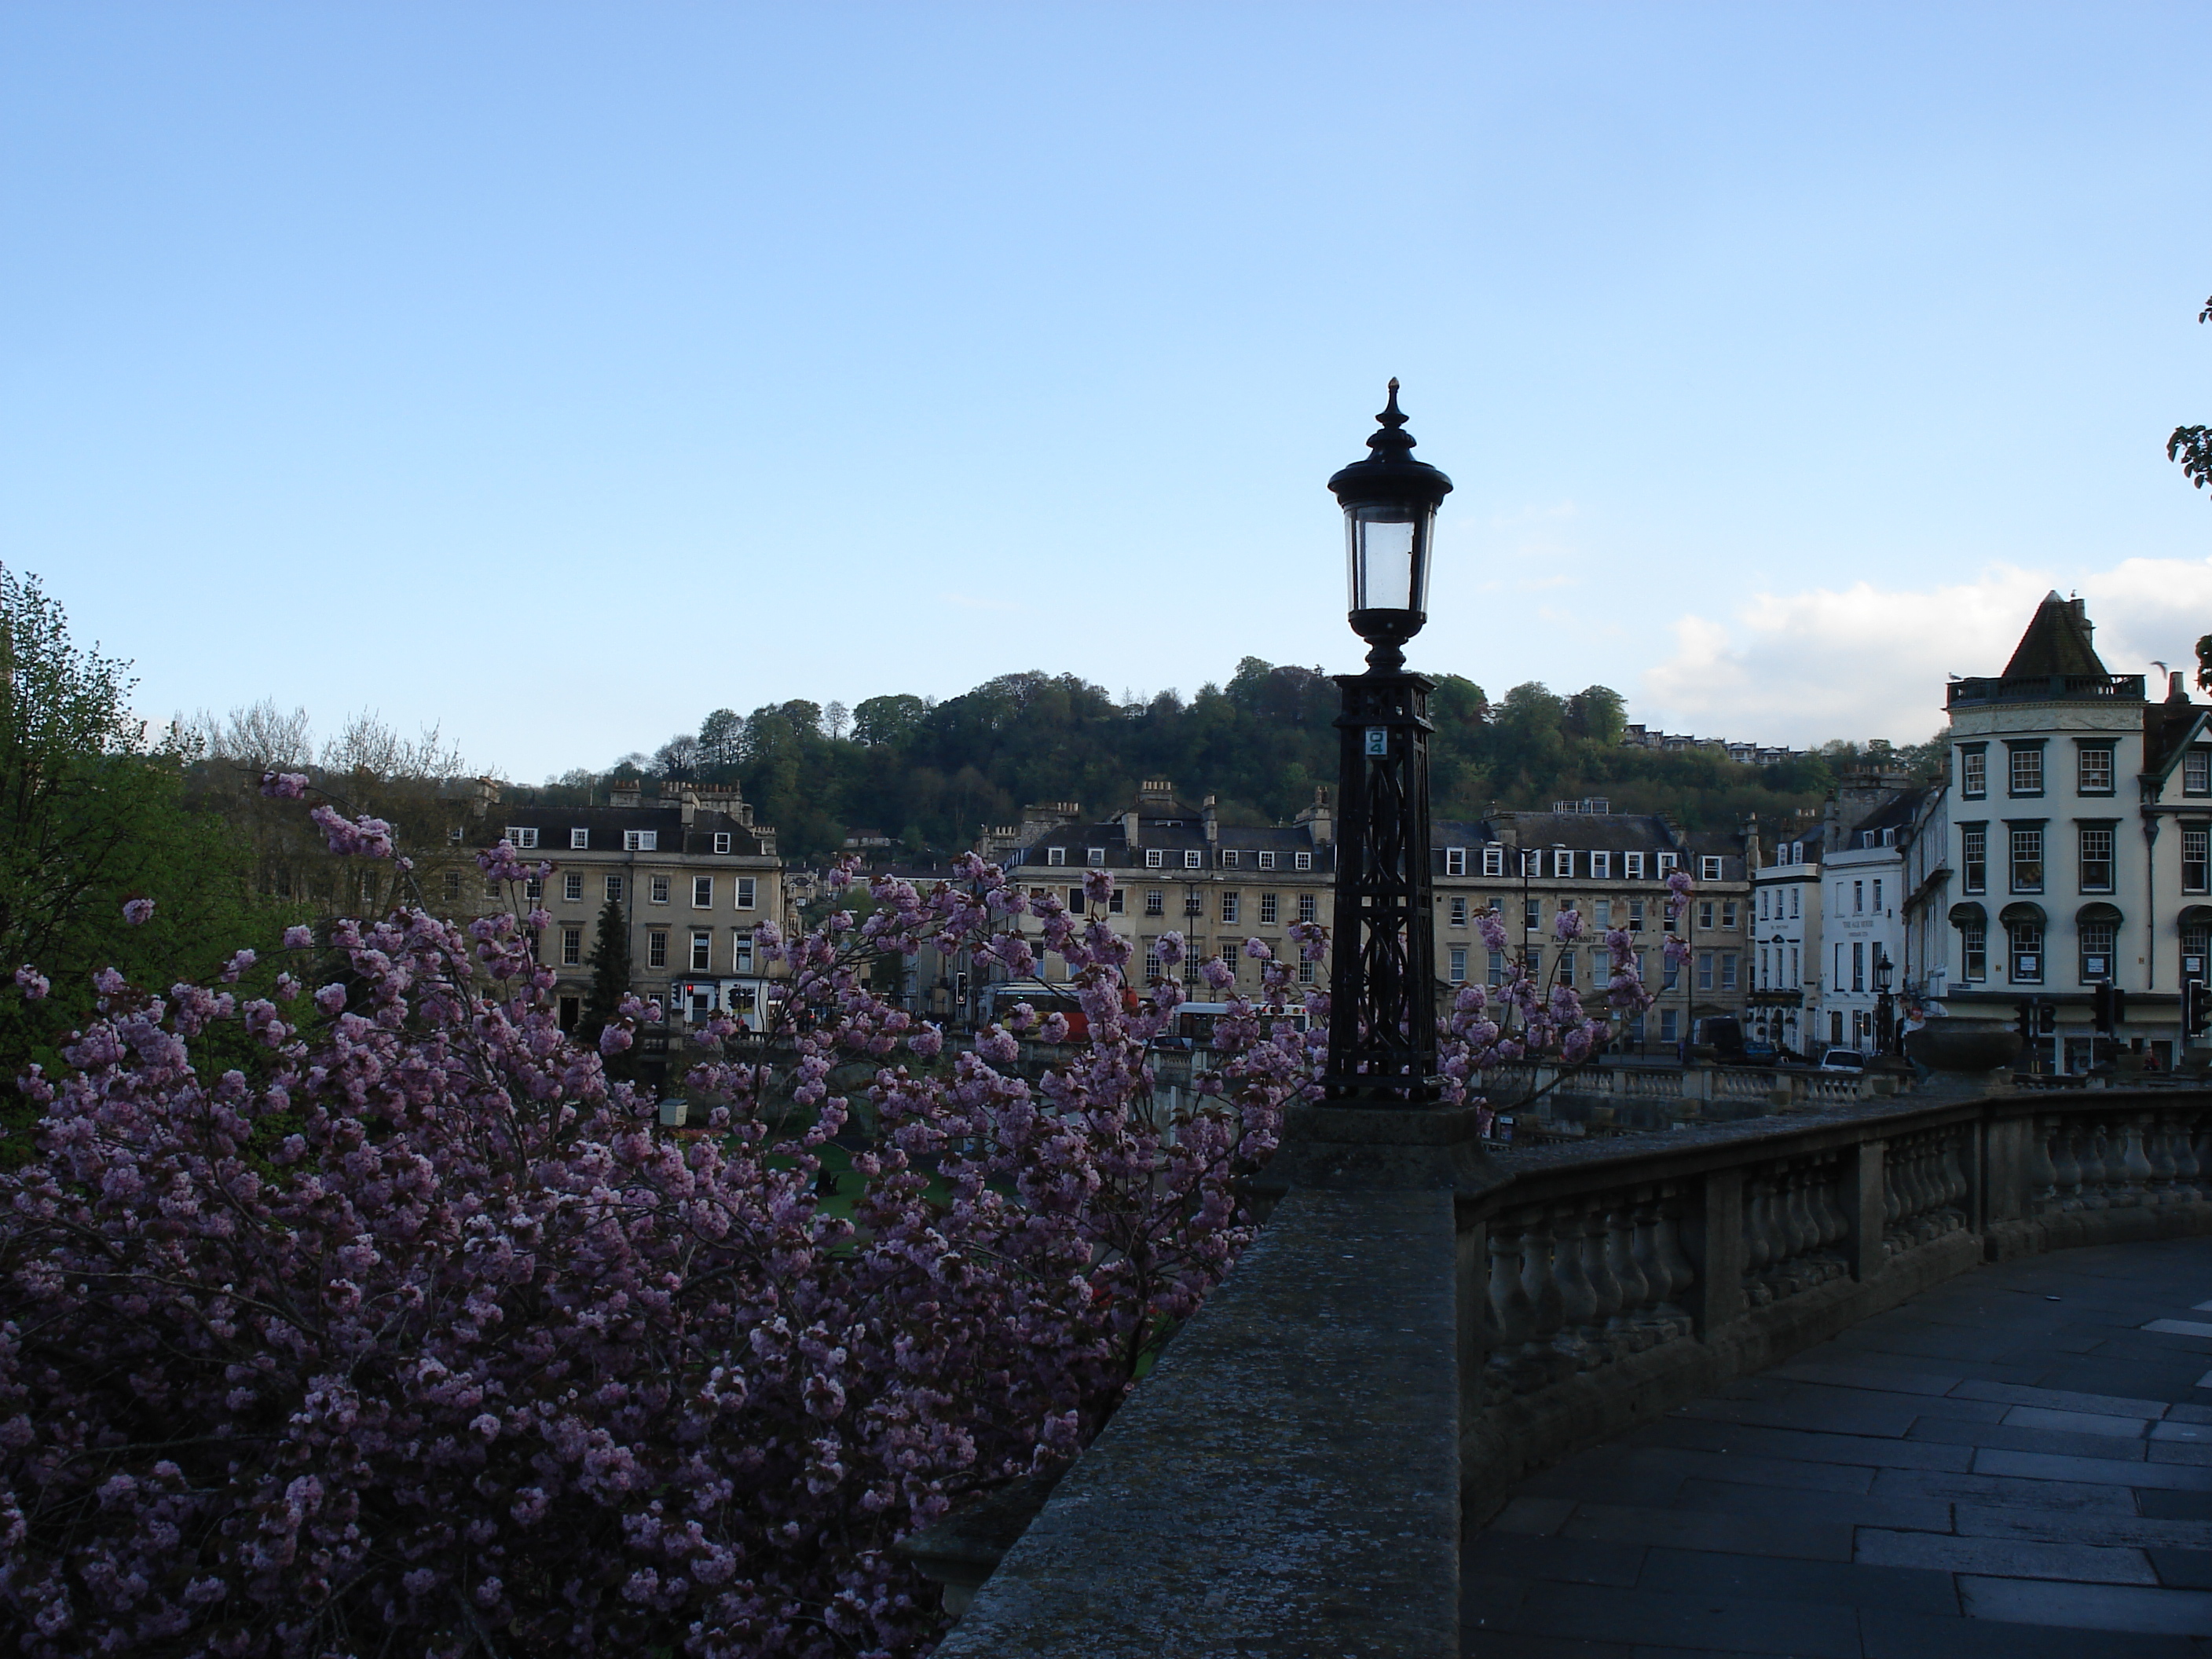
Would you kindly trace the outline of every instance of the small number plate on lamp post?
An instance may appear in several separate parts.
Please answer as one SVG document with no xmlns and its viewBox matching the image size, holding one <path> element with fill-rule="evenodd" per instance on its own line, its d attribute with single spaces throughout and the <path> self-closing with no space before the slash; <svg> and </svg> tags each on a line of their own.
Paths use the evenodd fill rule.
<svg viewBox="0 0 2212 1659">
<path fill-rule="evenodd" d="M 1370 726 L 1364 729 L 1365 755 L 1371 757 L 1387 757 L 1389 753 L 1389 732 L 1387 727 Z"/>
</svg>

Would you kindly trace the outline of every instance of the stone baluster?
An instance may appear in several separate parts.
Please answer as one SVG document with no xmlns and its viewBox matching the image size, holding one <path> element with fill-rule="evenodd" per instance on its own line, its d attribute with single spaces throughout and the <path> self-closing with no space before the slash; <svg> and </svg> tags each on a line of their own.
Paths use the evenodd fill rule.
<svg viewBox="0 0 2212 1659">
<path fill-rule="evenodd" d="M 2200 1201 L 2203 1197 L 2203 1166 L 2197 1154 L 2193 1114 L 2185 1109 L 2172 1115 L 2169 1144 L 2173 1164 L 2177 1200 L 2183 1202 Z"/>
<path fill-rule="evenodd" d="M 1784 1241 L 1784 1271 L 1789 1293 L 1794 1294 L 1819 1282 L 1818 1268 L 1809 1257 L 1817 1233 L 1810 1217 L 1808 1187 L 1811 1176 L 1809 1167 L 1801 1161 L 1783 1170 L 1778 1181 L 1778 1213 Z"/>
<path fill-rule="evenodd" d="M 2177 1164 L 2172 1115 L 2164 1111 L 2144 1114 L 2143 1153 L 2152 1170 L 2146 1187 L 2146 1203 L 2164 1206 L 2181 1201 L 2182 1195 L 2177 1186 Z"/>
<path fill-rule="evenodd" d="M 1663 1200 L 1659 1191 L 1649 1191 L 1635 1209 L 1635 1248 L 1637 1259 L 1650 1288 L 1650 1317 L 1664 1340 L 1690 1334 L 1690 1320 L 1677 1301 L 1677 1290 L 1666 1256 L 1663 1239 L 1671 1237 L 1673 1224 L 1665 1212 Z"/>
<path fill-rule="evenodd" d="M 1970 1188 L 1963 1158 L 1966 1146 L 1966 1134 L 1963 1129 L 1954 1128 L 1942 1132 L 1941 1158 L 1944 1180 L 1947 1231 L 1955 1231 L 1966 1226 L 1968 1219 L 1966 1210 Z"/>
<path fill-rule="evenodd" d="M 2055 1206 L 2056 1197 L 2057 1170 L 2051 1153 L 2055 1127 L 2052 1120 L 2039 1115 L 2030 1119 L 2027 1126 L 2027 1207 L 2030 1213 Z"/>
<path fill-rule="evenodd" d="M 2055 1200 L 2061 1212 L 2082 1208 L 2081 1188 L 2083 1180 L 2075 1125 L 2064 1118 L 2050 1119 L 2050 1139 Z"/>
<path fill-rule="evenodd" d="M 1527 1350 L 1534 1328 L 1534 1311 L 1525 1286 L 1525 1230 L 1507 1217 L 1492 1223 L 1486 1243 L 1490 1259 L 1486 1322 L 1492 1347 L 1487 1363 L 1508 1388 L 1517 1389 L 1526 1386 Z"/>
<path fill-rule="evenodd" d="M 1581 1243 L 1582 1224 L 1575 1206 L 1565 1205 L 1556 1207 L 1551 1215 L 1553 1242 L 1552 1275 L 1559 1299 L 1562 1323 L 1553 1345 L 1573 1358 L 1578 1365 L 1586 1366 L 1594 1362 L 1588 1339 L 1593 1327 L 1595 1302 L 1583 1262 Z"/>
<path fill-rule="evenodd" d="M 2084 1120 L 2078 1145 L 2083 1176 L 2083 1208 L 2093 1211 L 2103 1211 L 2111 1207 L 2111 1172 L 2109 1165 L 2110 1144 L 2102 1121 Z"/>
<path fill-rule="evenodd" d="M 2144 1114 L 2132 1112 L 2114 1126 L 2118 1146 L 2117 1171 L 2120 1188 L 2115 1202 L 2124 1206 L 2142 1206 L 2156 1202 L 2148 1189 L 2154 1171 L 2143 1148 Z"/>
<path fill-rule="evenodd" d="M 1602 1200 L 1591 1202 L 1583 1215 L 1582 1266 L 1591 1292 L 1591 1310 L 1585 1335 L 1598 1347 L 1601 1358 L 1616 1358 L 1609 1338 L 1616 1333 L 1622 1300 L 1620 1285 L 1612 1273 L 1608 1255 L 1610 1229 L 1609 1205 Z"/>
<path fill-rule="evenodd" d="M 1921 1159 L 1921 1172 L 1927 1198 L 1923 1211 L 1923 1237 L 1929 1240 L 1939 1237 L 1949 1230 L 1952 1219 L 1947 1212 L 1948 1181 L 1943 1164 L 1943 1149 L 1940 1133 L 1930 1131 L 1923 1135 Z"/>
<path fill-rule="evenodd" d="M 1661 1304 L 1683 1335 L 1690 1334 L 1693 1323 L 1686 1310 L 1686 1297 L 1696 1283 L 1697 1273 L 1681 1246 L 1682 1196 L 1679 1187 L 1669 1182 L 1662 1188 L 1655 1207 L 1652 1248 L 1666 1285 Z"/>
<path fill-rule="evenodd" d="M 1651 1288 L 1636 1255 L 1637 1235 L 1635 1206 L 1629 1194 L 1607 1206 L 1607 1261 L 1609 1270 L 1619 1288 L 1620 1307 L 1613 1318 L 1613 1336 L 1634 1352 L 1650 1345 L 1655 1335 L 1650 1322 Z"/>
<path fill-rule="evenodd" d="M 1565 1316 L 1553 1261 L 1556 1246 L 1548 1218 L 1540 1208 L 1522 1212 L 1523 1288 L 1529 1311 L 1528 1334 L 1522 1350 L 1526 1361 L 1548 1378 L 1563 1369 L 1558 1343 Z"/>
<path fill-rule="evenodd" d="M 2181 1139 L 2188 1148 L 2188 1156 L 2197 1168 L 2197 1176 L 2192 1182 L 2200 1202 L 2212 1198 L 2212 1117 L 2201 1117 L 2191 1110 L 2181 1112 Z"/>
<path fill-rule="evenodd" d="M 1844 1161 L 1838 1153 L 1825 1154 L 1820 1165 L 1820 1180 L 1815 1189 L 1821 1221 L 1820 1248 L 1828 1265 L 1828 1278 L 1839 1277 L 1849 1271 L 1841 1249 L 1850 1233 L 1850 1224 L 1844 1205 Z"/>
<path fill-rule="evenodd" d="M 1769 1224 L 1769 1176 L 1765 1170 L 1747 1171 L 1741 1187 L 1742 1235 L 1744 1244 L 1743 1281 L 1747 1306 L 1762 1307 L 1772 1299 L 1772 1291 L 1764 1280 L 1765 1272 L 1775 1258 Z"/>
<path fill-rule="evenodd" d="M 1897 1231 L 1901 1248 L 1910 1248 L 1917 1240 L 1917 1223 L 1922 1206 L 1920 1190 L 1917 1178 L 1919 1149 L 1917 1140 L 1911 1137 L 1901 1137 L 1892 1144 L 1892 1161 L 1887 1167 L 1893 1172 L 1898 1202 Z"/>
</svg>

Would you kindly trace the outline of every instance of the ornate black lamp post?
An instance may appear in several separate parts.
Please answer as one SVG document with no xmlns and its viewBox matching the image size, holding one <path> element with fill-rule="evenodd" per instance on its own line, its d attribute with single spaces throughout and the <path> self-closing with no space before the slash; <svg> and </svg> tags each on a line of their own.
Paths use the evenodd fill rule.
<svg viewBox="0 0 2212 1659">
<path fill-rule="evenodd" d="M 1341 690 L 1339 836 L 1327 1097 L 1338 1103 L 1393 1106 L 1433 1103 L 1437 1098 L 1436 1018 L 1426 702 L 1435 684 L 1405 670 L 1402 647 L 1425 624 L 1434 517 L 1452 482 L 1441 471 L 1413 459 L 1395 378 L 1367 459 L 1346 466 L 1328 480 L 1346 518 L 1351 626 L 1370 647 L 1366 673 L 1335 677 Z"/>
<path fill-rule="evenodd" d="M 1878 1054 L 1887 1055 L 1892 1052 L 1894 1042 L 1894 1010 L 1891 980 L 1894 965 L 1881 945 L 1877 941 L 1873 968 L 1873 981 L 1877 998 L 1875 1036 Z"/>
</svg>

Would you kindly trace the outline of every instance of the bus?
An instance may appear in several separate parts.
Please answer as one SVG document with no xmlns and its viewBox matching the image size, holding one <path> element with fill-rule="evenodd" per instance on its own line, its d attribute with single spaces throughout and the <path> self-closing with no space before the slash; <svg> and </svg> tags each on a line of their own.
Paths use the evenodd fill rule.
<svg viewBox="0 0 2212 1659">
<path fill-rule="evenodd" d="M 1231 1005 L 1224 1001 L 1185 1001 L 1176 1007 L 1168 1040 L 1176 1048 L 1204 1048 L 1212 1047 L 1214 1028 L 1218 1020 L 1231 1012 Z M 1255 1012 L 1263 1034 L 1272 1032 L 1280 1022 L 1288 1021 L 1294 1030 L 1303 1032 L 1310 1028 L 1310 1017 L 1305 1007 L 1292 1006 L 1275 1013 L 1255 1006 Z"/>
<path fill-rule="evenodd" d="M 981 988 L 979 1024 L 1006 1023 L 1018 1004 L 1028 1003 L 1041 1020 L 1056 1012 L 1066 1018 L 1071 1042 L 1086 1039 L 1089 1034 L 1088 1018 L 1080 1000 L 1079 988 L 1069 983 L 1053 985 L 1036 978 L 1001 981 Z M 1024 1035 L 1035 1036 L 1036 1027 Z"/>
</svg>

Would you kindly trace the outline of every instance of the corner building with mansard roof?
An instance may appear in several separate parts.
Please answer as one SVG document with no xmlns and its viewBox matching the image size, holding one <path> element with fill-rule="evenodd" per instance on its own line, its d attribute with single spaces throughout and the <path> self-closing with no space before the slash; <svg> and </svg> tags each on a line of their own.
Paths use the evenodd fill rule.
<svg viewBox="0 0 2212 1659">
<path fill-rule="evenodd" d="M 2084 1072 L 2105 1056 L 2094 1027 L 2093 994 L 2104 982 L 2126 994 L 2119 1043 L 2169 1067 L 2183 1042 L 2180 989 L 2185 977 L 2204 977 L 2212 927 L 2212 708 L 2191 702 L 2180 673 L 2172 674 L 2162 702 L 2149 701 L 2142 675 L 2110 673 L 2096 652 L 2084 602 L 2052 592 L 2042 602 L 2002 674 L 1953 681 L 1947 689 L 1948 769 L 1941 811 L 1924 814 L 1924 825 L 1942 843 L 1921 849 L 1908 976 L 1952 1013 L 2014 1019 L 2021 1003 L 2036 1004 L 2039 1031 L 2028 1058 L 2042 1071 Z"/>
</svg>

